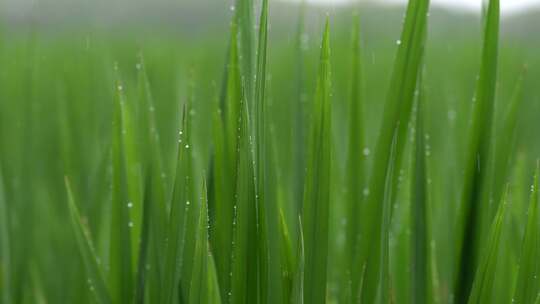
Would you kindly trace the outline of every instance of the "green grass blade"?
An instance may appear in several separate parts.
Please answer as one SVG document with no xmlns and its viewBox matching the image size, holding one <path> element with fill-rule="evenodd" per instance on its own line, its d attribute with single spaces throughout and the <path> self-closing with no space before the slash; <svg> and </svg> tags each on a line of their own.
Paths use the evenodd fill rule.
<svg viewBox="0 0 540 304">
<path fill-rule="evenodd" d="M 294 121 L 292 143 L 292 156 L 294 165 L 292 183 L 291 187 L 294 194 L 294 204 L 292 209 L 296 214 L 301 208 L 304 192 L 304 181 L 307 153 L 306 149 L 308 125 L 308 95 L 308 87 L 306 79 L 307 75 L 306 69 L 307 61 L 307 48 L 308 50 L 307 39 L 308 35 L 305 28 L 306 18 L 305 18 L 307 7 L 306 1 L 302 0 L 300 4 L 297 25 L 295 41 L 296 57 L 296 70 L 297 94 L 294 100 L 293 111 L 291 111 L 291 120 Z M 291 224 L 296 224 L 296 219 L 292 220 Z"/>
<path fill-rule="evenodd" d="M 1 245 L 0 254 L 0 287 L 2 291 L 1 302 L 5 304 L 11 303 L 11 294 L 12 290 L 11 281 L 11 275 L 10 238 L 8 208 L 5 196 L 4 183 L 2 169 L 0 166 L 0 247 Z"/>
<path fill-rule="evenodd" d="M 538 277 L 540 270 L 540 264 L 538 259 L 540 256 L 540 220 L 538 206 L 539 197 L 538 192 L 540 173 L 540 162 L 537 166 L 532 187 L 528 212 L 528 216 L 519 265 L 519 270 L 514 298 L 515 303 L 533 303 L 537 297 L 539 289 L 538 286 Z"/>
<path fill-rule="evenodd" d="M 141 238 L 138 251 L 138 259 L 136 279 L 135 296 L 134 303 L 139 304 L 143 304 L 146 296 L 148 266 L 150 262 L 149 258 L 150 242 L 150 225 L 152 206 L 151 208 L 153 194 L 152 193 L 152 182 L 151 180 L 152 176 L 148 176 L 146 181 L 144 189 L 142 212 L 141 233 Z"/>
<path fill-rule="evenodd" d="M 184 252 L 187 234 L 188 214 L 193 214 L 189 210 L 193 208 L 190 203 L 193 199 L 192 193 L 193 189 L 193 180 L 191 160 L 192 159 L 191 124 L 189 112 L 191 108 L 189 99 L 183 109 L 182 124 L 179 133 L 177 163 L 173 193 L 168 224 L 167 239 L 165 246 L 165 266 L 163 274 L 164 278 L 161 299 L 164 303 L 173 303 L 177 295 L 179 281 L 182 274 L 182 297 L 186 299 L 189 293 L 186 289 L 186 285 L 189 280 L 189 273 L 182 273 L 183 267 L 183 263 L 190 258 L 184 256 Z"/>
<path fill-rule="evenodd" d="M 249 116 L 247 105 L 244 101 L 240 104 L 242 111 L 239 121 L 238 134 L 238 147 L 237 174 L 235 200 L 234 239 L 232 269 L 232 278 L 230 299 L 232 303 L 244 304 L 257 302 L 259 289 L 257 269 L 258 260 L 257 225 L 256 220 L 257 220 L 255 192 L 255 180 L 253 162 L 252 145 L 250 141 Z"/>
<path fill-rule="evenodd" d="M 88 229 L 83 225 L 79 211 L 75 203 L 74 194 L 73 196 L 69 180 L 66 176 L 65 182 L 70 219 L 80 253 L 86 270 L 87 280 L 91 294 L 94 296 L 97 303 L 104 304 L 112 303 L 110 295 L 105 282 L 103 272 L 97 258 L 91 238 Z"/>
<path fill-rule="evenodd" d="M 428 302 L 429 281 L 428 266 L 430 263 L 428 249 L 428 212 L 427 201 L 428 197 L 427 193 L 426 150 L 424 120 L 424 104 L 422 92 L 418 98 L 415 134 L 414 142 L 415 146 L 413 160 L 414 171 L 411 186 L 411 195 L 412 236 L 411 240 L 412 254 L 412 271 L 411 275 L 412 297 L 412 303 L 422 304 Z"/>
<path fill-rule="evenodd" d="M 237 42 L 239 47 L 239 60 L 245 93 L 246 100 L 248 101 L 248 109 L 253 110 L 254 82 L 256 60 L 255 53 L 255 25 L 253 13 L 254 1 L 252 0 L 236 0 L 235 11 L 235 21 L 238 26 L 238 38 Z M 254 117 L 254 112 L 250 112 L 250 116 Z"/>
<path fill-rule="evenodd" d="M 130 230 L 134 224 L 129 217 L 129 211 L 126 186 L 125 149 L 123 137 L 125 129 L 123 125 L 122 118 L 127 116 L 126 103 L 123 86 L 119 80 L 117 80 L 116 87 L 116 97 L 114 103 L 114 111 L 112 131 L 113 131 L 112 142 L 112 191 L 110 253 L 109 289 L 111 293 L 111 299 L 114 303 L 127 302 L 131 302 L 132 292 L 132 277 L 131 234 Z"/>
<path fill-rule="evenodd" d="M 356 270 L 362 268 L 362 261 L 357 259 L 358 243 L 360 236 L 360 223 L 358 219 L 361 214 L 360 210 L 361 204 L 364 200 L 363 190 L 365 187 L 366 178 L 365 153 L 369 152 L 365 146 L 363 112 L 363 101 L 362 97 L 363 93 L 362 76 L 362 65 L 360 43 L 360 23 L 359 16 L 355 15 L 353 24 L 354 24 L 352 33 L 351 86 L 348 110 L 348 146 L 346 164 L 346 188 L 347 194 L 345 222 L 346 226 L 346 244 L 345 253 L 347 261 L 344 265 L 343 286 L 352 285 L 353 276 L 355 281 L 355 286 L 359 286 L 357 282 L 360 278 L 356 273 Z M 347 288 L 348 293 L 342 301 L 351 301 L 353 297 L 351 288 Z"/>
<path fill-rule="evenodd" d="M 210 237 L 214 254 L 222 302 L 230 302 L 232 264 L 233 248 L 233 224 L 235 216 L 234 210 L 237 173 L 238 124 L 242 94 L 241 86 L 240 69 L 238 58 L 238 28 L 234 19 L 231 28 L 228 57 L 225 76 L 224 93 L 220 106 L 213 116 L 213 155 L 214 169 L 213 185 L 210 205 L 212 209 L 210 213 L 212 215 Z"/>
<path fill-rule="evenodd" d="M 139 61 L 140 66 L 138 70 L 138 97 L 142 107 L 143 122 L 145 134 L 143 136 L 144 160 L 147 165 L 144 169 L 145 174 L 151 183 L 146 191 L 152 195 L 149 204 L 149 240 L 148 261 L 147 265 L 151 269 L 146 273 L 148 274 L 147 287 L 149 291 L 149 297 L 153 303 L 159 303 L 160 292 L 162 286 L 163 271 L 165 258 L 162 250 L 165 244 L 167 221 L 167 209 L 165 196 L 164 181 L 165 175 L 163 165 L 160 137 L 157 128 L 154 103 L 144 61 L 141 54 Z"/>
<path fill-rule="evenodd" d="M 507 207 L 507 193 L 504 194 L 503 200 L 499 206 L 498 211 L 492 225 L 488 240 L 487 245 L 484 249 L 475 277 L 468 303 L 471 304 L 492 303 L 493 287 L 493 283 L 496 272 L 497 259 L 499 251 L 499 245 Z"/>
<path fill-rule="evenodd" d="M 523 84 L 525 79 L 526 69 L 524 69 L 517 81 L 510 101 L 505 111 L 504 120 L 496 138 L 495 161 L 497 167 L 500 168 L 494 176 L 493 187 L 492 185 L 493 192 L 492 196 L 494 202 L 499 202 L 504 188 L 505 181 L 504 177 L 509 175 L 510 167 L 510 162 L 513 152 L 516 152 L 517 130 L 517 126 L 520 109 L 524 105 L 524 100 L 523 96 L 524 92 Z"/>
<path fill-rule="evenodd" d="M 490 0 L 485 18 L 483 48 L 480 71 L 475 96 L 473 101 L 469 135 L 467 146 L 467 156 L 463 181 L 464 186 L 458 218 L 457 227 L 458 231 L 456 243 L 457 253 L 457 271 L 455 287 L 455 293 L 457 301 L 465 301 L 469 293 L 476 268 L 476 257 L 480 249 L 475 247 L 478 237 L 477 224 L 479 215 L 476 202 L 481 194 L 479 187 L 482 185 L 482 180 L 485 176 L 489 150 L 491 138 L 497 75 L 500 8 L 499 0 Z"/>
<path fill-rule="evenodd" d="M 383 207 L 382 203 L 384 196 L 386 183 L 388 179 L 389 167 L 394 166 L 398 169 L 405 141 L 405 134 L 409 117 L 412 109 L 415 90 L 417 89 L 417 82 L 423 57 L 423 51 L 427 29 L 427 18 L 429 6 L 429 0 L 411 0 L 408 6 L 401 38 L 398 42 L 398 50 L 386 103 L 384 109 L 380 130 L 374 153 L 375 156 L 368 188 L 365 190 L 369 195 L 364 209 L 365 219 L 362 228 L 365 236 L 359 258 L 366 265 L 365 274 L 361 288 L 361 300 L 366 303 L 375 303 L 382 277 L 380 277 L 380 261 L 384 254 L 380 251 L 381 247 L 376 245 L 382 237 L 380 229 L 376 234 L 374 229 L 379 229 L 383 219 Z M 356 277 L 353 281 L 353 294 L 357 300 L 360 296 L 358 288 L 362 271 L 355 269 Z M 394 138 L 397 140 L 396 149 L 397 156 L 395 160 L 391 160 L 391 149 Z"/>
<path fill-rule="evenodd" d="M 325 303 L 326 299 L 328 250 L 330 183 L 331 161 L 331 123 L 331 83 L 330 74 L 331 70 L 330 63 L 330 33 L 329 20 L 327 19 L 322 43 L 317 88 L 313 110 L 313 116 L 306 176 L 303 212 L 303 226 L 305 246 L 304 300 L 307 303 Z"/>
<path fill-rule="evenodd" d="M 200 203 L 195 252 L 193 266 L 193 273 L 190 282 L 189 304 L 200 304 L 213 303 L 220 304 L 220 299 L 219 288 L 216 281 L 215 270 L 213 263 L 213 259 L 208 247 L 208 232 L 209 222 L 207 204 L 207 193 L 206 184 L 204 182 L 202 195 L 200 199 Z"/>
<path fill-rule="evenodd" d="M 299 217 L 299 229 L 297 246 L 296 261 L 296 267 L 293 280 L 293 284 L 292 288 L 290 304 L 302 304 L 304 303 L 305 269 L 305 255 L 306 257 L 303 228 L 301 217 Z"/>
<path fill-rule="evenodd" d="M 276 196 L 272 197 L 267 189 L 270 183 L 267 165 L 268 156 L 266 141 L 267 125 L 265 116 L 268 111 L 266 107 L 266 73 L 268 26 L 268 0 L 263 0 L 259 25 L 258 51 L 255 92 L 255 152 L 256 194 L 258 218 L 259 259 L 258 266 L 260 290 L 260 298 L 259 303 L 278 303 L 284 301 L 283 297 L 281 277 L 279 216 Z"/>
</svg>

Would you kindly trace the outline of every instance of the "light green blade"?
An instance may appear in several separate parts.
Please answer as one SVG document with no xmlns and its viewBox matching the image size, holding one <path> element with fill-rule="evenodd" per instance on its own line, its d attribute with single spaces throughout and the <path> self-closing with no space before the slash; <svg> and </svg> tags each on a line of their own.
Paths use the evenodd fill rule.
<svg viewBox="0 0 540 304">
<path fill-rule="evenodd" d="M 252 145 L 250 140 L 249 119 L 249 115 L 246 102 L 240 104 L 242 110 L 239 121 L 238 132 L 237 178 L 236 182 L 235 203 L 234 207 L 235 215 L 233 225 L 233 247 L 232 276 L 230 296 L 230 303 L 239 304 L 257 303 L 259 289 L 257 267 L 258 261 L 257 216 L 255 192 L 255 182 L 253 162 Z"/>
<path fill-rule="evenodd" d="M 70 185 L 69 179 L 66 176 L 65 182 L 70 219 L 77 243 L 86 271 L 88 287 L 92 295 L 94 296 L 97 303 L 104 304 L 112 303 L 111 298 L 104 279 L 103 271 L 96 255 L 95 251 L 88 229 L 83 225 Z"/>
<path fill-rule="evenodd" d="M 196 241 L 195 254 L 194 253 L 193 272 L 190 282 L 189 304 L 206 304 L 208 303 L 217 304 L 221 303 L 219 289 L 216 278 L 212 255 L 208 246 L 208 234 L 209 222 L 207 204 L 207 192 L 206 183 L 203 183 L 203 190 L 202 195 L 200 198 L 200 203 Z"/>
<path fill-rule="evenodd" d="M 322 42 L 317 87 L 313 106 L 311 131 L 305 184 L 304 201 L 302 213 L 305 248 L 304 299 L 305 303 L 325 303 L 326 299 L 328 253 L 330 192 L 331 150 L 332 144 L 331 137 L 332 123 L 331 119 L 330 34 L 329 20 L 327 19 Z"/>
<path fill-rule="evenodd" d="M 1 245 L 0 254 L 0 287 L 2 291 L 1 303 L 6 304 L 11 303 L 11 293 L 12 289 L 10 276 L 11 277 L 10 236 L 9 227 L 7 202 L 5 197 L 4 182 L 2 169 L 0 166 L 0 247 Z"/>
<path fill-rule="evenodd" d="M 114 303 L 126 302 L 130 302 L 133 295 L 132 288 L 132 280 L 131 229 L 133 224 L 129 216 L 129 209 L 127 196 L 126 177 L 127 175 L 125 153 L 124 137 L 127 133 L 123 120 L 128 114 L 126 108 L 126 100 L 123 86 L 120 80 L 116 81 L 116 97 L 114 103 L 114 109 L 112 127 L 112 195 L 110 241 L 110 269 L 108 273 L 111 298 Z"/>
<path fill-rule="evenodd" d="M 483 252 L 475 277 L 470 296 L 468 300 L 468 304 L 492 303 L 493 287 L 493 283 L 496 272 L 497 259 L 499 251 L 499 245 L 507 207 L 507 193 L 504 194 L 503 200 L 499 206 L 498 211 L 492 224 L 489 235 L 488 241 L 485 246 Z"/>
<path fill-rule="evenodd" d="M 424 46 L 427 30 L 427 20 L 429 5 L 429 0 L 410 0 L 408 6 L 401 38 L 397 41 L 398 49 L 390 84 L 379 133 L 374 153 L 374 160 L 369 185 L 363 192 L 368 196 L 363 212 L 365 220 L 362 224 L 362 233 L 365 237 L 362 242 L 358 258 L 366 268 L 364 278 L 362 269 L 354 269 L 352 282 L 353 294 L 356 302 L 360 299 L 366 303 L 377 303 L 377 299 L 382 300 L 376 295 L 384 282 L 381 276 L 381 263 L 385 253 L 380 251 L 382 247 L 378 245 L 383 236 L 382 234 L 386 228 L 380 226 L 383 221 L 383 205 L 385 190 L 389 177 L 389 167 L 399 168 L 404 148 L 408 121 L 413 105 L 414 94 L 417 88 L 417 82 L 422 63 Z M 391 159 L 392 141 L 396 139 L 396 159 Z M 396 187 L 396 180 L 392 180 L 392 187 Z M 391 188 L 391 193 L 396 191 Z"/>
<path fill-rule="evenodd" d="M 184 107 L 182 114 L 182 121 L 179 133 L 178 140 L 177 164 L 167 231 L 167 241 L 165 245 L 165 264 L 161 300 L 165 303 L 175 303 L 174 299 L 179 296 L 187 300 L 189 292 L 187 289 L 190 276 L 191 263 L 193 257 L 186 257 L 183 252 L 192 253 L 186 249 L 186 245 L 192 245 L 187 242 L 187 226 L 190 219 L 188 216 L 193 216 L 191 201 L 193 203 L 193 186 L 192 161 L 191 121 L 189 113 L 191 109 L 191 101 L 188 100 Z M 178 285 L 182 277 L 182 294 L 178 295 Z M 189 264 L 186 268 L 184 263 Z"/>
<path fill-rule="evenodd" d="M 531 187 L 532 191 L 530 195 L 530 199 L 525 235 L 523 241 L 521 255 L 519 263 L 519 271 L 513 300 L 517 303 L 533 303 L 537 297 L 539 293 L 538 275 L 540 271 L 540 264 L 539 260 L 540 254 L 540 220 L 538 206 L 539 197 L 538 192 L 540 173 L 540 163 L 537 163 L 537 167 L 535 173 L 533 185 Z"/>
<path fill-rule="evenodd" d="M 366 166 L 365 162 L 366 156 L 370 152 L 365 146 L 363 112 L 363 105 L 362 64 L 360 44 L 360 19 L 358 14 L 354 16 L 352 36 L 351 77 L 349 102 L 348 107 L 348 146 L 346 160 L 346 190 L 347 195 L 346 199 L 345 220 L 346 246 L 345 251 L 346 261 L 344 265 L 342 288 L 347 294 L 342 294 L 342 301 L 351 302 L 353 297 L 351 287 L 352 273 L 362 268 L 362 261 L 356 257 L 359 249 L 360 229 L 360 219 L 361 215 L 360 208 L 365 199 L 363 190 L 366 186 Z"/>
<path fill-rule="evenodd" d="M 469 128 L 468 136 L 466 161 L 464 170 L 462 195 L 457 218 L 456 256 L 455 296 L 458 301 L 465 301 L 469 293 L 477 264 L 477 257 L 482 248 L 477 248 L 479 233 L 479 212 L 478 201 L 481 197 L 483 179 L 490 177 L 486 175 L 488 166 L 489 148 L 492 137 L 495 95 L 496 91 L 498 52 L 500 8 L 499 0 L 490 0 L 485 17 L 483 47 L 480 71 L 472 107 L 472 115 Z"/>
</svg>

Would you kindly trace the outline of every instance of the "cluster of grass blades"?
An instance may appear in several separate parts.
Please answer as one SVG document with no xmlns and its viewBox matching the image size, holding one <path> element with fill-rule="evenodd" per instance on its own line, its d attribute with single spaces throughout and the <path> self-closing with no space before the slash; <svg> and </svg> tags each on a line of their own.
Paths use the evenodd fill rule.
<svg viewBox="0 0 540 304">
<path fill-rule="evenodd" d="M 540 163 L 536 168 L 527 204 L 529 161 L 520 160 L 516 147 L 520 110 L 524 105 L 524 72 L 512 85 L 516 86 L 508 101 L 500 96 L 498 88 L 500 0 L 487 0 L 483 17 L 482 49 L 474 97 L 459 110 L 470 114 L 465 140 L 454 160 L 462 171 L 455 188 L 457 200 L 448 204 L 439 198 L 446 192 L 434 186 L 436 180 L 444 184 L 450 174 L 441 171 L 440 162 L 450 162 L 449 158 L 433 157 L 430 132 L 434 127 L 429 115 L 440 109 L 430 91 L 426 55 L 430 0 L 409 0 L 379 119 L 368 119 L 367 78 L 361 23 L 357 13 L 351 19 L 347 77 L 335 76 L 331 19 L 327 15 L 317 52 L 316 74 L 307 73 L 305 6 L 301 10 L 294 54 L 297 78 L 284 116 L 271 92 L 272 74 L 279 62 L 269 62 L 271 46 L 269 35 L 269 0 L 236 0 L 220 85 L 215 85 L 212 98 L 200 98 L 200 79 L 188 72 L 179 77 L 187 93 L 167 107 L 159 101 L 168 97 L 153 79 L 162 71 L 140 50 L 130 72 L 119 63 L 101 77 L 82 75 L 79 82 L 67 77 L 53 90 L 55 111 L 48 122 L 55 127 L 46 133 L 37 125 L 11 127 L 21 114 L 37 117 L 44 111 L 36 100 L 50 89 L 31 78 L 36 90 L 27 96 L 13 89 L 16 82 L 1 78 L 0 83 L 15 100 L 26 100 L 22 106 L 10 101 L 0 106 L 0 148 L 0 303 L 160 303 L 164 304 L 385 303 L 540 303 L 540 218 L 539 212 Z M 40 134 L 58 144 L 44 156 L 60 155 L 57 167 L 30 161 L 31 154 L 16 145 L 29 134 Z M 60 293 L 50 265 L 60 265 L 63 257 L 70 263 L 61 280 L 70 288 Z M 68 99 L 69 94 L 84 87 L 109 88 L 80 102 Z M 85 69 L 96 72 L 106 52 L 101 49 L 87 58 Z M 40 230 L 65 232 L 46 239 L 51 243 L 42 244 Z M 292 144 L 284 144 L 282 121 L 287 121 Z M 41 219 L 68 219 L 41 229 Z M 43 184 L 30 191 L 20 182 L 31 180 Z M 100 144 L 89 146 L 79 139 L 82 134 Z M 334 82 L 349 89 L 336 95 Z M 44 254 L 38 258 L 27 251 L 37 249 Z M 40 199 L 40 207 L 28 205 Z M 55 254 L 58 247 L 68 253 Z"/>
</svg>

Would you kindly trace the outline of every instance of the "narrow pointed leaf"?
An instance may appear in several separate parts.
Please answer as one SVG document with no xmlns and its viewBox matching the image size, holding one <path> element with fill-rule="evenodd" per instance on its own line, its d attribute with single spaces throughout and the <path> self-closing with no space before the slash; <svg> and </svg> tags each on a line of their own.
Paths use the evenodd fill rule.
<svg viewBox="0 0 540 304">
<path fill-rule="evenodd" d="M 303 227 L 305 246 L 304 299 L 305 303 L 325 303 L 326 299 L 327 278 L 329 218 L 331 157 L 331 98 L 330 69 L 330 34 L 329 21 L 327 20 L 323 37 L 319 69 L 319 73 L 312 117 L 312 127 L 310 137 L 310 151 L 307 166 L 303 210 Z"/>
<path fill-rule="evenodd" d="M 69 213 L 72 227 L 85 268 L 87 277 L 88 277 L 87 282 L 91 293 L 95 298 L 96 302 L 100 304 L 105 304 L 112 303 L 104 278 L 103 271 L 98 260 L 88 229 L 83 225 L 79 211 L 75 203 L 75 201 L 68 178 L 66 176 L 65 181 Z"/>
</svg>

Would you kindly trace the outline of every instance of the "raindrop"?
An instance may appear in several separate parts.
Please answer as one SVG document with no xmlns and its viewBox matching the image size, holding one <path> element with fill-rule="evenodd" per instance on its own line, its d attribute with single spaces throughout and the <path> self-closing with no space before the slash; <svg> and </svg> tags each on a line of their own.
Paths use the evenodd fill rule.
<svg viewBox="0 0 540 304">
<path fill-rule="evenodd" d="M 190 205 L 190 201 L 186 201 L 186 205 L 190 206 L 188 205 Z"/>
<path fill-rule="evenodd" d="M 396 42 L 397 45 L 401 45 L 402 43 L 402 42 L 399 38 Z"/>
<path fill-rule="evenodd" d="M 185 147 L 186 149 L 190 149 L 188 148 L 190 147 L 189 144 L 186 144 Z"/>
<path fill-rule="evenodd" d="M 363 149 L 363 155 L 367 157 L 368 156 L 370 155 L 370 149 L 366 147 L 366 148 Z"/>
<path fill-rule="evenodd" d="M 137 70 L 140 70 L 142 66 L 141 65 L 140 63 L 137 63 L 135 67 L 136 67 Z"/>
<path fill-rule="evenodd" d="M 133 203 L 132 202 L 128 202 L 127 206 L 128 208 L 132 208 L 133 207 Z"/>
<path fill-rule="evenodd" d="M 128 227 L 131 228 L 133 227 L 133 222 L 129 221 L 131 222 L 128 222 Z"/>
<path fill-rule="evenodd" d="M 369 196 L 370 192 L 369 188 L 364 188 L 363 193 L 363 194 L 365 197 Z"/>
</svg>

